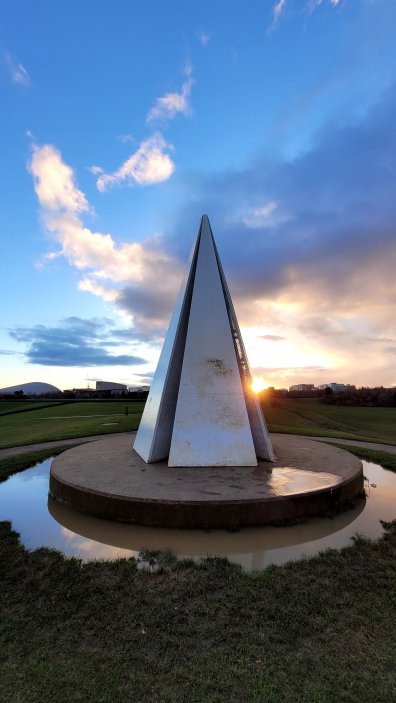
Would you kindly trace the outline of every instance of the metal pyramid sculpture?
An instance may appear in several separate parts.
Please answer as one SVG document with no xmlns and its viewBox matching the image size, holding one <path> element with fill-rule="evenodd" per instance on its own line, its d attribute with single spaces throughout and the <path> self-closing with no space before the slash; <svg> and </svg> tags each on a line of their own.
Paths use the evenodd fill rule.
<svg viewBox="0 0 396 703">
<path fill-rule="evenodd" d="M 272 446 L 258 399 L 251 387 L 252 380 L 246 354 L 232 302 L 208 218 L 203 215 L 196 242 L 191 253 L 189 270 L 182 284 L 150 390 L 134 445 L 135 451 L 148 463 L 168 459 L 168 466 L 256 466 L 257 459 L 274 460 Z"/>
</svg>

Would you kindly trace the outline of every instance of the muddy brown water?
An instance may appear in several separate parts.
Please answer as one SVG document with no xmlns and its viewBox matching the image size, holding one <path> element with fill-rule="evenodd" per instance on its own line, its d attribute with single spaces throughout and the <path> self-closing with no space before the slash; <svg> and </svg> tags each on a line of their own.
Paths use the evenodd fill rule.
<svg viewBox="0 0 396 703">
<path fill-rule="evenodd" d="M 18 532 L 24 545 L 30 550 L 42 546 L 55 548 L 67 555 L 74 555 L 85 561 L 95 559 L 112 559 L 123 557 L 137 556 L 141 549 L 170 549 L 179 557 L 201 558 L 207 556 L 226 556 L 230 561 L 240 564 L 245 571 L 260 569 L 269 564 L 278 564 L 316 554 L 328 548 L 339 548 L 351 544 L 354 536 L 358 534 L 377 539 L 382 533 L 381 519 L 387 521 L 396 518 L 396 474 L 386 470 L 375 464 L 363 461 L 367 498 L 360 499 L 354 508 L 333 518 L 313 518 L 304 523 L 286 527 L 268 527 L 243 529 L 235 533 L 219 530 L 207 531 L 192 531 L 134 526 L 99 519 L 84 515 L 63 506 L 48 496 L 48 482 L 49 470 L 52 459 L 47 459 L 34 467 L 12 476 L 0 486 L 0 520 L 11 520 L 14 531 Z"/>
</svg>

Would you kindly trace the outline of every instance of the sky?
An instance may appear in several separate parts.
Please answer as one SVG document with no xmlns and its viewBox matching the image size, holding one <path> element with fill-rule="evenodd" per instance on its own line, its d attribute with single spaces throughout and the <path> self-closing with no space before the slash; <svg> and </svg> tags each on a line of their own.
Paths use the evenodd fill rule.
<svg viewBox="0 0 396 703">
<path fill-rule="evenodd" d="M 38 380 L 63 388 L 94 386 L 96 378 L 138 386 L 150 382 L 202 214 L 209 216 L 242 331 L 253 374 L 265 385 L 286 387 L 294 383 L 346 382 L 362 386 L 396 386 L 396 0 L 180 0 L 167 1 L 105 0 L 2 0 L 0 11 L 0 216 L 1 250 L 0 388 Z"/>
</svg>

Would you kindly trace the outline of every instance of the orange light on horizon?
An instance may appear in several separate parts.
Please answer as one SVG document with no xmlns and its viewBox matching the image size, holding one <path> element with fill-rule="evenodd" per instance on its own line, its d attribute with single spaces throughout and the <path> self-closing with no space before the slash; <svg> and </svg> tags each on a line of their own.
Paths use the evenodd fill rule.
<svg viewBox="0 0 396 703">
<path fill-rule="evenodd" d="M 258 393 L 267 388 L 267 384 L 265 383 L 264 379 L 254 376 L 252 380 L 252 382 L 251 387 L 254 393 Z"/>
</svg>

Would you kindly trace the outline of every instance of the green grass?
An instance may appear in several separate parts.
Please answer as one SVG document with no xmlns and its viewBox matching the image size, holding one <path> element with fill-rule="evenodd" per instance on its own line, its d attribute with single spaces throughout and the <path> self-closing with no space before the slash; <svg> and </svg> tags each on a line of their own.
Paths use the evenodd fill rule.
<svg viewBox="0 0 396 703">
<path fill-rule="evenodd" d="M 396 455 L 385 452 L 362 447 L 339 444 L 331 442 L 332 445 L 338 447 L 354 454 L 360 458 L 378 464 L 391 471 L 396 472 Z"/>
<path fill-rule="evenodd" d="M 34 409 L 29 408 L 29 412 L 1 415 L 1 402 L 0 407 L 0 448 L 23 445 L 50 440 L 70 438 L 81 436 L 136 430 L 139 424 L 144 402 L 92 401 L 88 402 L 75 402 L 46 408 L 33 402 Z M 355 440 L 396 444 L 396 408 L 379 408 L 351 407 L 327 405 L 315 399 L 272 398 L 267 400 L 263 394 L 263 407 L 268 426 L 271 432 L 276 432 L 349 439 Z M 129 411 L 128 417 L 124 413 L 126 405 Z M 118 424 L 106 425 L 113 422 Z"/>
<path fill-rule="evenodd" d="M 0 415 L 31 410 L 34 410 L 63 403 L 61 401 L 28 401 L 0 401 Z"/>
<path fill-rule="evenodd" d="M 41 408 L 25 413 L 12 414 L 0 417 L 0 448 L 19 446 L 46 441 L 70 438 L 91 435 L 136 430 L 138 426 L 144 404 L 140 402 L 99 402 L 75 403 L 41 409 Z M 125 415 L 125 407 L 128 407 L 128 415 Z"/>
<path fill-rule="evenodd" d="M 127 701 L 142 703 L 274 703 L 290 701 L 294 703 L 388 703 L 396 699 L 396 524 L 390 525 L 385 537 L 376 542 L 360 539 L 350 548 L 329 551 L 315 558 L 278 567 L 270 567 L 258 574 L 245 574 L 224 560 L 206 560 L 199 566 L 166 558 L 164 567 L 155 573 L 138 571 L 134 560 L 82 563 L 45 549 L 27 553 L 8 523 L 0 523 L 0 605 L 2 626 L 0 633 L 0 700 L 5 703 L 77 703 L 123 703 Z"/>
<path fill-rule="evenodd" d="M 314 399 L 273 398 L 267 400 L 263 394 L 263 408 L 270 431 L 297 434 L 305 434 L 315 436 L 334 437 L 392 444 L 396 444 L 396 408 L 366 407 L 352 407 L 329 405 Z"/>
<path fill-rule="evenodd" d="M 54 447 L 32 452 L 27 452 L 13 456 L 0 460 L 0 483 L 5 480 L 11 475 L 25 470 L 48 458 L 59 454 L 68 449 L 71 449 L 73 445 L 64 445 L 59 447 Z"/>
</svg>

